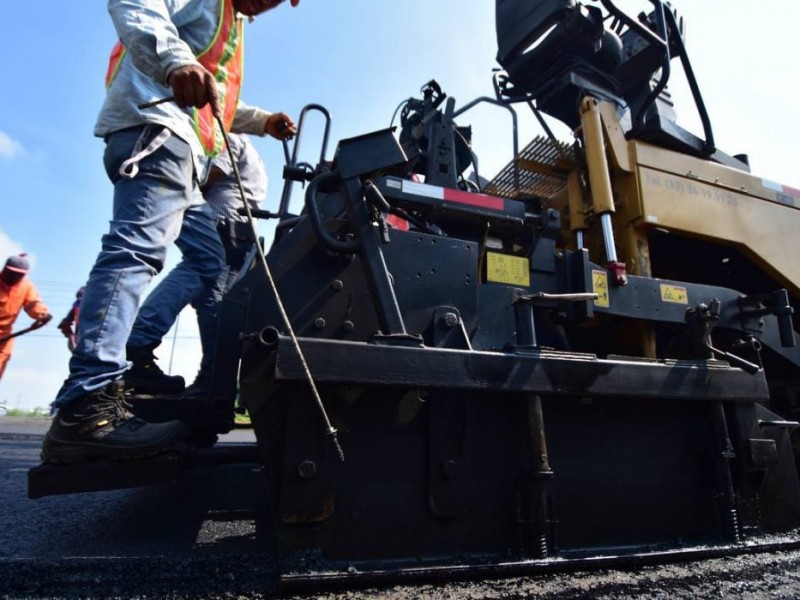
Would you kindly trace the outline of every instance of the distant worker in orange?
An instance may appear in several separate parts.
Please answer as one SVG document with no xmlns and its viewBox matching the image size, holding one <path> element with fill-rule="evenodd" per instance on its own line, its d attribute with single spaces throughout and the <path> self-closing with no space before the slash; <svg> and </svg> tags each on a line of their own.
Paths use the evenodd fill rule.
<svg viewBox="0 0 800 600">
<path fill-rule="evenodd" d="M 12 351 L 14 342 L 12 331 L 12 326 L 22 309 L 35 321 L 29 329 L 37 329 L 43 326 L 53 318 L 48 309 L 42 302 L 34 285 L 26 276 L 29 270 L 29 263 L 25 254 L 8 257 L 0 276 L 0 378 L 1 380 Z"/>
<path fill-rule="evenodd" d="M 75 301 L 67 314 L 57 327 L 67 339 L 68 348 L 71 353 L 75 349 L 77 341 L 77 333 L 79 318 L 81 300 L 84 292 L 84 286 L 77 291 Z"/>
</svg>

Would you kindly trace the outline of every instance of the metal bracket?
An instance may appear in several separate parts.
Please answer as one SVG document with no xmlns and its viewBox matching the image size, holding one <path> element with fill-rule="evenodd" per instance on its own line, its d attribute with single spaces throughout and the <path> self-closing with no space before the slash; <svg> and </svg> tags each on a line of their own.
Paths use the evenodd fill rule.
<svg viewBox="0 0 800 600">
<path fill-rule="evenodd" d="M 781 343 L 783 347 L 792 347 L 796 345 L 792 321 L 792 317 L 794 310 L 789 302 L 788 294 L 785 289 L 780 289 L 770 293 L 744 296 L 740 297 L 739 302 L 743 330 L 761 334 L 764 330 L 763 316 L 774 315 L 777 319 Z"/>
</svg>

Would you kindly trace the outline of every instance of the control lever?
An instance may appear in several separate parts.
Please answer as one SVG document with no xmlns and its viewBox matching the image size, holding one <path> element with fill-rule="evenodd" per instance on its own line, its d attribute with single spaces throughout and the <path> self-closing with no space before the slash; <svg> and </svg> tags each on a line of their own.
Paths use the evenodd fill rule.
<svg viewBox="0 0 800 600">
<path fill-rule="evenodd" d="M 752 375 L 757 373 L 761 368 L 760 366 L 728 352 L 725 352 L 715 348 L 711 345 L 710 340 L 707 340 L 706 346 L 715 356 L 724 360 L 731 366 L 739 368 Z"/>
<path fill-rule="evenodd" d="M 730 366 L 739 368 L 752 375 L 758 372 L 761 368 L 760 366 L 732 353 L 717 349 L 712 344 L 710 335 L 715 323 L 719 318 L 721 307 L 721 300 L 715 299 L 708 304 L 701 304 L 696 308 L 687 310 L 687 317 L 701 321 L 703 326 L 702 333 L 702 341 L 704 346 L 716 357 L 726 361 Z"/>
<path fill-rule="evenodd" d="M 285 164 L 287 165 L 291 164 L 290 152 L 289 151 L 288 141 L 286 138 L 282 138 L 282 143 L 285 159 Z M 289 125 L 285 120 L 281 120 L 276 126 L 279 133 L 283 133 Z"/>
<path fill-rule="evenodd" d="M 281 214 L 270 211 L 261 209 L 250 208 L 250 213 L 254 218 L 267 219 L 280 218 Z M 242 216 L 247 216 L 247 209 L 242 207 L 237 209 L 237 213 Z"/>
</svg>

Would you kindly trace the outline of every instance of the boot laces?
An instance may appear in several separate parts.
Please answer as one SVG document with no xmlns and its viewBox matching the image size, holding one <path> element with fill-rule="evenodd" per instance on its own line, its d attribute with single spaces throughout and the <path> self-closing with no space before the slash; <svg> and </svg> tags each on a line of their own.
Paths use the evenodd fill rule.
<svg viewBox="0 0 800 600">
<path fill-rule="evenodd" d="M 97 395 L 97 401 L 92 407 L 95 417 L 101 420 L 106 419 L 116 428 L 126 421 L 135 416 L 130 412 L 131 406 L 124 398 L 124 390 L 120 389 L 113 393 L 103 390 Z"/>
<path fill-rule="evenodd" d="M 163 371 L 156 362 L 157 359 L 153 356 L 146 362 L 142 364 L 142 368 L 150 371 L 158 376 L 165 376 Z"/>
</svg>

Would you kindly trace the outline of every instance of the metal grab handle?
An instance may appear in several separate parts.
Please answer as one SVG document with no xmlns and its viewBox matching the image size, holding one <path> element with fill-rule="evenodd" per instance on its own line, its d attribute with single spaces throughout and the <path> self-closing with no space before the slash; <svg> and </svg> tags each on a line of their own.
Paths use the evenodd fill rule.
<svg viewBox="0 0 800 600">
<path fill-rule="evenodd" d="M 291 173 L 298 165 L 298 158 L 304 125 L 307 114 L 312 111 L 320 112 L 325 119 L 325 125 L 319 158 L 319 164 L 324 163 L 327 150 L 332 118 L 328 110 L 324 107 L 318 104 L 308 104 L 301 111 L 298 121 L 298 127 L 294 142 L 292 153 L 290 158 L 288 150 L 288 145 L 284 143 L 284 150 L 286 161 L 286 165 L 284 169 L 284 173 Z M 279 206 L 278 214 L 289 217 L 288 212 L 292 187 L 295 180 L 290 177 L 285 177 L 285 181 Z"/>
<path fill-rule="evenodd" d="M 512 130 L 513 158 L 515 165 L 514 175 L 515 187 L 519 190 L 519 167 L 516 160 L 519 156 L 519 147 L 518 118 L 516 112 L 512 106 L 498 99 L 484 96 L 473 100 L 461 107 L 452 114 L 452 119 L 455 119 L 480 103 L 486 103 L 494 105 L 507 110 L 510 114 L 512 121 Z M 476 181 L 477 179 L 477 168 L 476 170 Z"/>
</svg>

